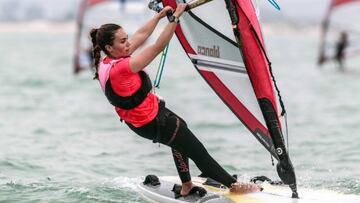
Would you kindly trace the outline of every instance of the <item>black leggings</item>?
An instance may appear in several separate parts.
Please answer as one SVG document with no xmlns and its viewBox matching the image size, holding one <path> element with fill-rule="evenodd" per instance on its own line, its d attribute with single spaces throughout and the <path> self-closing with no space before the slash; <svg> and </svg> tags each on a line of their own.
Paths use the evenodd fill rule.
<svg viewBox="0 0 360 203">
<path fill-rule="evenodd" d="M 174 113 L 165 107 L 161 107 L 157 116 L 154 120 L 144 126 L 137 128 L 128 123 L 128 125 L 134 132 L 143 137 L 166 145 L 171 147 L 174 160 L 180 178 L 183 183 L 192 180 L 189 171 L 188 158 L 192 159 L 196 165 L 202 172 L 206 176 L 211 178 L 219 182 L 228 187 L 237 180 L 229 174 L 212 158 L 203 145 L 188 128 L 185 121 Z"/>
</svg>

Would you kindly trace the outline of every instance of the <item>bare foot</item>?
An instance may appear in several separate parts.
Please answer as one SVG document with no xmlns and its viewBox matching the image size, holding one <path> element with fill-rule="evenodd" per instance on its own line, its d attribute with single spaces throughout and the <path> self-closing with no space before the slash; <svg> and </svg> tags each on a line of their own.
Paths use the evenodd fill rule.
<svg viewBox="0 0 360 203">
<path fill-rule="evenodd" d="M 182 183 L 182 187 L 181 192 L 180 191 L 181 196 L 186 196 L 190 193 L 189 192 L 194 186 L 192 182 L 193 181 L 187 181 L 189 182 Z"/>
<path fill-rule="evenodd" d="M 235 182 L 230 189 L 230 192 L 242 194 L 250 193 L 254 192 L 258 192 L 262 190 L 262 187 L 253 183 L 245 183 Z"/>
</svg>

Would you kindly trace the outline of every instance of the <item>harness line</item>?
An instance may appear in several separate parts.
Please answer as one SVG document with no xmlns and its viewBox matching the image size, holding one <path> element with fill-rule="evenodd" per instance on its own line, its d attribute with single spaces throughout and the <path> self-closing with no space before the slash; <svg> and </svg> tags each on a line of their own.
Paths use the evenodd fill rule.
<svg viewBox="0 0 360 203">
<path fill-rule="evenodd" d="M 155 88 L 159 88 L 160 86 L 160 80 L 161 82 L 163 72 L 166 59 L 168 51 L 169 45 L 168 43 L 167 45 L 163 50 L 162 52 L 160 61 L 157 72 L 154 82 L 154 86 Z"/>
</svg>

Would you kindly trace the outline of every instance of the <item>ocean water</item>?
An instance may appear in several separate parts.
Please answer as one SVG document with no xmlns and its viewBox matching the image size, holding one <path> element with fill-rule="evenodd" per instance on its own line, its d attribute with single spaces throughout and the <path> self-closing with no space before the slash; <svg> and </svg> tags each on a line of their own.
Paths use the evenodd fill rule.
<svg viewBox="0 0 360 203">
<path fill-rule="evenodd" d="M 106 100 L 90 71 L 84 72 L 77 76 L 72 75 L 74 33 L 72 28 L 64 27 L 65 31 L 55 32 L 62 29 L 62 24 L 54 27 L 24 30 L 10 29 L 0 32 L 0 120 L 0 202 L 147 202 L 139 193 L 136 187 L 146 174 L 167 175 L 177 175 L 169 148 L 151 142 L 136 135 L 120 122 L 113 109 Z M 340 73 L 332 63 L 320 69 L 315 64 L 318 45 L 317 28 L 302 28 L 283 25 L 267 25 L 264 31 L 269 55 L 273 64 L 273 70 L 288 113 L 289 139 L 290 153 L 297 175 L 299 187 L 328 190 L 348 194 L 360 194 L 360 105 L 360 65 L 358 58 L 347 62 L 347 71 Z M 270 155 L 262 147 L 217 97 L 200 77 L 189 62 L 175 38 L 171 43 L 161 87 L 156 92 L 166 99 L 168 106 L 184 118 L 192 130 L 203 143 L 216 160 L 232 174 L 239 174 L 240 180 L 247 181 L 253 176 L 264 175 L 277 180 L 275 168 L 271 163 Z M 158 60 L 149 66 L 148 71 L 154 77 Z M 191 170 L 193 177 L 201 173 L 192 162 Z"/>
</svg>

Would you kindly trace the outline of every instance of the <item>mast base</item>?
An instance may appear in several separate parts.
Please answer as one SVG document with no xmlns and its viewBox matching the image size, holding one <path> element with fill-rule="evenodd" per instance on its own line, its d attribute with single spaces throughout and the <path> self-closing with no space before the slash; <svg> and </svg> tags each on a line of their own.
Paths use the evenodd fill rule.
<svg viewBox="0 0 360 203">
<path fill-rule="evenodd" d="M 299 198 L 297 191 L 296 176 L 291 162 L 290 159 L 287 159 L 288 161 L 279 162 L 276 167 L 278 175 L 284 184 L 289 185 L 289 186 L 292 191 L 292 198 Z"/>
</svg>

